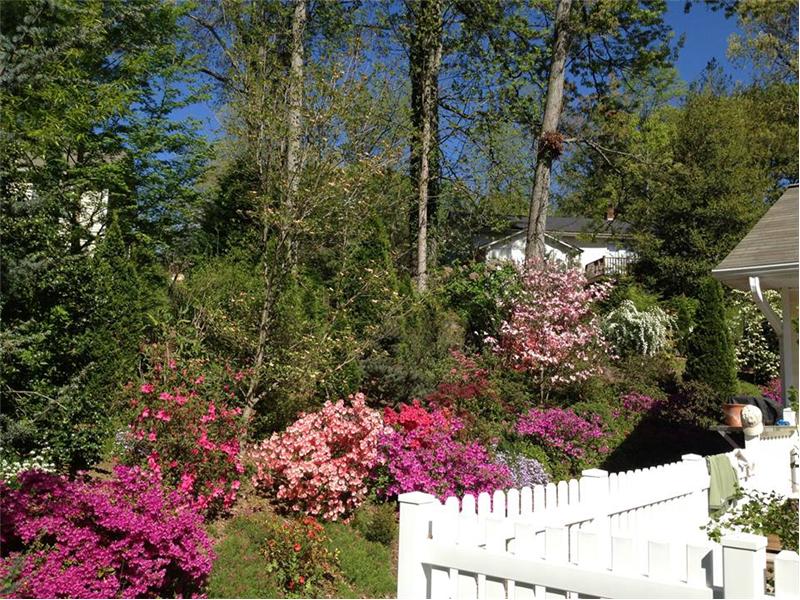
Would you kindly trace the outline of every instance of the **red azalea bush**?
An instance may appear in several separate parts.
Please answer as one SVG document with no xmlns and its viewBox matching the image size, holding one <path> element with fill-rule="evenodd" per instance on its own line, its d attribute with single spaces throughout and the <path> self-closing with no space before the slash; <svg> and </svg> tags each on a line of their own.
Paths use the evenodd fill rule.
<svg viewBox="0 0 800 600">
<path fill-rule="evenodd" d="M 775 402 L 779 406 L 783 406 L 782 385 L 781 378 L 774 378 L 769 381 L 767 385 L 762 387 L 761 389 L 763 396 Z"/>
<path fill-rule="evenodd" d="M 250 456 L 258 470 L 252 481 L 256 487 L 274 494 L 278 502 L 287 510 L 304 512 L 330 520 L 335 520 L 357 508 L 366 499 L 369 474 L 378 459 L 378 438 L 383 428 L 380 413 L 368 408 L 362 393 L 350 397 L 349 406 L 343 401 L 325 403 L 319 411 L 303 415 L 283 432 L 274 434 L 253 449 Z"/>
<path fill-rule="evenodd" d="M 554 387 L 583 381 L 598 373 L 605 357 L 609 356 L 609 347 L 602 334 L 599 318 L 592 312 L 592 304 L 608 296 L 609 287 L 601 284 L 588 285 L 584 271 L 545 260 L 528 261 L 521 273 L 523 290 L 511 308 L 511 317 L 501 325 L 498 339 L 487 338 L 487 342 L 503 357 L 512 368 L 529 373 L 540 387 L 543 398 Z"/>
<path fill-rule="evenodd" d="M 138 413 L 130 427 L 131 444 L 128 454 L 131 461 L 140 464 L 161 476 L 165 482 L 191 495 L 199 509 L 211 513 L 230 508 L 235 500 L 244 468 L 239 459 L 241 426 L 239 417 L 242 409 L 230 405 L 236 399 L 232 387 L 244 377 L 243 373 L 229 373 L 231 383 L 223 384 L 208 381 L 197 366 L 180 367 L 173 361 L 167 361 L 166 367 L 156 364 L 150 378 L 140 386 L 132 404 Z"/>
<path fill-rule="evenodd" d="M 212 544 L 203 527 L 203 516 L 191 507 L 190 498 L 178 491 L 165 492 L 156 476 L 140 468 L 116 467 L 114 479 L 104 481 L 76 480 L 37 471 L 24 472 L 18 476 L 19 487 L 12 488 L 0 481 L 0 500 L 2 557 L 0 561 L 0 587 L 3 596 L 37 598 L 191 597 L 201 593 L 211 569 L 213 559 Z"/>
<path fill-rule="evenodd" d="M 438 409 L 428 412 L 416 401 L 410 405 L 402 405 L 397 411 L 387 408 L 384 412 L 384 423 L 391 427 L 380 436 L 381 461 L 385 479 L 383 493 L 386 497 L 393 497 L 404 492 L 421 491 L 433 494 L 442 499 L 452 496 L 462 496 L 467 493 L 491 492 L 511 486 L 512 478 L 508 466 L 491 458 L 486 448 L 477 442 L 463 442 L 457 439 L 458 434 L 463 428 L 463 423 L 444 409 Z"/>
</svg>

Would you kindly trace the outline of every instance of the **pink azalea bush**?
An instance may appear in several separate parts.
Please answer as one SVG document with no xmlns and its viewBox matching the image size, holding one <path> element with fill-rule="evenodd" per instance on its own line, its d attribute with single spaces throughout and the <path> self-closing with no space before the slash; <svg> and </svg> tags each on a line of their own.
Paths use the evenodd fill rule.
<svg viewBox="0 0 800 600">
<path fill-rule="evenodd" d="M 463 428 L 463 422 L 442 408 L 428 412 L 416 402 L 410 405 L 403 405 L 396 411 L 387 408 L 384 413 L 384 423 L 389 426 L 380 437 L 381 462 L 385 480 L 383 495 L 393 497 L 403 492 L 420 491 L 433 494 L 442 499 L 452 496 L 462 496 L 467 493 L 491 492 L 512 485 L 511 471 L 506 464 L 492 459 L 485 447 L 476 441 L 466 442 L 458 440 L 458 434 Z"/>
<path fill-rule="evenodd" d="M 137 468 L 118 466 L 113 479 L 104 481 L 70 480 L 62 476 L 35 471 L 20 473 L 17 488 L 0 481 L 0 542 L 3 548 L 0 563 L 0 585 L 6 594 L 16 597 L 40 598 L 191 597 L 201 594 L 214 560 L 211 542 L 203 527 L 203 516 L 192 508 L 189 497 L 177 490 L 165 492 L 156 476 Z"/>
<path fill-rule="evenodd" d="M 487 338 L 487 342 L 513 369 L 530 373 L 540 387 L 543 399 L 553 387 L 584 381 L 599 372 L 602 359 L 609 355 L 609 345 L 603 337 L 599 318 L 592 312 L 592 304 L 608 296 L 609 287 L 602 284 L 589 286 L 583 270 L 567 267 L 552 261 L 534 260 L 527 263 L 520 273 L 523 290 L 511 308 L 511 317 L 501 324 L 498 339 Z"/>
<path fill-rule="evenodd" d="M 583 459 L 590 452 L 604 454 L 610 451 L 604 442 L 605 434 L 599 417 L 595 416 L 584 418 L 568 408 L 533 408 L 519 419 L 516 426 L 516 433 L 527 437 L 557 459 L 559 454 L 566 459 L 577 460 Z"/>
<path fill-rule="evenodd" d="M 349 404 L 341 400 L 335 403 L 326 402 L 320 411 L 304 414 L 283 432 L 274 434 L 253 449 L 249 455 L 257 469 L 252 481 L 258 489 L 271 493 L 284 509 L 303 512 L 329 520 L 335 520 L 350 513 L 367 499 L 369 474 L 378 460 L 378 439 L 383 429 L 380 413 L 367 407 L 364 395 L 359 393 L 349 397 Z"/>
<path fill-rule="evenodd" d="M 662 403 L 647 395 L 636 392 L 630 392 L 619 397 L 624 410 L 633 415 L 644 415 L 659 408 Z"/>
<path fill-rule="evenodd" d="M 167 361 L 166 366 L 157 363 L 150 377 L 138 387 L 132 405 L 138 411 L 130 427 L 131 444 L 128 459 L 157 474 L 167 483 L 192 496 L 198 508 L 210 514 L 230 508 L 235 500 L 244 468 L 240 460 L 240 408 L 231 405 L 236 398 L 233 386 L 245 376 L 241 373 L 230 373 L 230 383 L 222 384 L 208 380 L 196 365 L 181 368 L 173 361 Z"/>
</svg>

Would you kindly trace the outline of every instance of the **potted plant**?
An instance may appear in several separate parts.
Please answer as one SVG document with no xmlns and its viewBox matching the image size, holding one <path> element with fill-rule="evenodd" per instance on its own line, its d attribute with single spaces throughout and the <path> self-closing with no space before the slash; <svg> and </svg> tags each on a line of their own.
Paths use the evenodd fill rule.
<svg viewBox="0 0 800 600">
<path fill-rule="evenodd" d="M 729 402 L 723 405 L 723 412 L 725 424 L 732 427 L 742 427 L 741 418 L 741 413 L 743 409 L 748 404 L 741 404 L 734 401 L 736 400 L 730 400 Z"/>
</svg>

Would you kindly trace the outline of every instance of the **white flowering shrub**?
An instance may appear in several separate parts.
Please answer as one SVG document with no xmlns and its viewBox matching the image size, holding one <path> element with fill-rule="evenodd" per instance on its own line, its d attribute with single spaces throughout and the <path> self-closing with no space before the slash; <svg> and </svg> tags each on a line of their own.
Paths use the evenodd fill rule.
<svg viewBox="0 0 800 600">
<path fill-rule="evenodd" d="M 33 452 L 26 456 L 20 459 L 14 459 L 4 456 L 0 456 L 0 481 L 9 481 L 15 478 L 20 473 L 31 470 L 36 470 L 44 472 L 54 473 L 56 468 L 50 455 L 49 447 L 45 447 L 40 450 Z"/>
<path fill-rule="evenodd" d="M 756 382 L 763 384 L 778 376 L 780 372 L 780 357 L 777 337 L 763 314 L 747 292 L 734 291 L 731 302 L 733 310 L 729 321 L 732 339 L 734 344 L 737 369 L 741 372 L 751 373 Z M 777 315 L 781 316 L 781 300 L 779 292 L 772 290 L 765 290 L 765 297 Z"/>
<path fill-rule="evenodd" d="M 611 343 L 618 355 L 623 356 L 637 355 L 652 356 L 668 348 L 671 341 L 671 334 L 674 323 L 674 318 L 658 307 L 653 307 L 646 310 L 639 310 L 631 300 L 624 300 L 621 305 L 607 314 L 602 326 L 605 339 Z"/>
</svg>

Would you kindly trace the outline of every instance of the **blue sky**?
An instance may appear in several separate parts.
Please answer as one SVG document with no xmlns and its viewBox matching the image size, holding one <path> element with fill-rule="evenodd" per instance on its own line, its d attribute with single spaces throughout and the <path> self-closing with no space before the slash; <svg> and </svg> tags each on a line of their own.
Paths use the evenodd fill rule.
<svg viewBox="0 0 800 600">
<path fill-rule="evenodd" d="M 736 19 L 726 19 L 722 11 L 711 11 L 702 0 L 694 0 L 692 9 L 688 14 L 684 12 L 685 0 L 668 0 L 666 22 L 675 30 L 675 39 L 684 34 L 685 40 L 676 65 L 681 78 L 688 82 L 694 81 L 711 60 L 715 59 L 734 82 L 748 83 L 751 78 L 749 72 L 729 62 L 726 56 L 727 41 L 730 35 L 737 31 Z M 179 111 L 172 117 L 177 120 L 189 116 L 199 119 L 204 123 L 203 133 L 210 137 L 217 137 L 220 125 L 211 106 L 207 104 L 197 104 Z"/>
<path fill-rule="evenodd" d="M 685 43 L 677 62 L 677 67 L 681 77 L 688 82 L 695 80 L 710 60 L 715 59 L 735 82 L 746 83 L 750 81 L 750 73 L 730 63 L 726 56 L 727 41 L 730 35 L 738 31 L 735 18 L 726 19 L 722 11 L 712 11 L 702 2 L 696 0 L 688 14 L 684 13 L 684 0 L 669 0 L 666 21 L 674 29 L 676 40 L 681 34 L 685 35 Z"/>
</svg>

